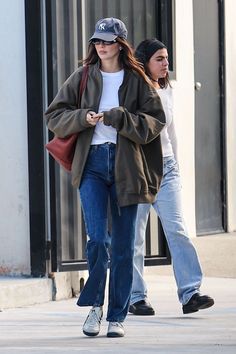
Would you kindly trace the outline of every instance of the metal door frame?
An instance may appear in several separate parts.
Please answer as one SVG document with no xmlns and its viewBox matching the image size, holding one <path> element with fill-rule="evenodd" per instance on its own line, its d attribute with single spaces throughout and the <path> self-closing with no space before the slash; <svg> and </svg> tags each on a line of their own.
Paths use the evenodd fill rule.
<svg viewBox="0 0 236 354">
<path fill-rule="evenodd" d="M 222 135 L 221 148 L 222 173 L 223 180 L 222 181 L 222 203 L 223 201 L 222 208 L 222 215 L 223 227 L 226 233 L 228 232 L 227 227 L 227 216 L 228 218 L 227 209 L 227 171 L 226 138 L 226 97 L 225 92 L 226 94 L 225 63 L 225 0 L 218 0 L 219 18 L 219 56 L 220 70 L 219 74 L 220 96 L 220 118 Z"/>
</svg>

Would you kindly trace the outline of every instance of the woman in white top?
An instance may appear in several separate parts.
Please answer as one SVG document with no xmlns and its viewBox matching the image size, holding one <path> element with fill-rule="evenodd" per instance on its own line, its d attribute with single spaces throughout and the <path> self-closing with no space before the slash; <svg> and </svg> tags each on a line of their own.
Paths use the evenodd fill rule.
<svg viewBox="0 0 236 354">
<path fill-rule="evenodd" d="M 181 185 L 177 160 L 176 138 L 173 117 L 173 108 L 172 89 L 169 82 L 168 73 L 168 54 L 166 46 L 161 42 L 154 38 L 145 40 L 140 43 L 136 50 L 136 57 L 144 66 L 146 73 L 152 81 L 161 99 L 166 116 L 166 125 L 161 134 L 161 139 L 163 154 L 163 177 L 159 193 L 155 202 L 151 204 L 139 204 L 136 224 L 135 243 L 134 268 L 132 292 L 129 312 L 138 315 L 154 315 L 155 311 L 147 299 L 147 288 L 143 278 L 145 247 L 145 235 L 148 217 L 152 205 L 160 219 L 170 251 L 173 263 L 173 268 L 178 290 L 178 296 L 181 303 L 184 314 L 195 312 L 201 309 L 208 308 L 214 304 L 214 300 L 206 295 L 200 295 L 199 290 L 202 280 L 202 273 L 196 251 L 188 236 L 182 213 L 181 202 Z"/>
</svg>

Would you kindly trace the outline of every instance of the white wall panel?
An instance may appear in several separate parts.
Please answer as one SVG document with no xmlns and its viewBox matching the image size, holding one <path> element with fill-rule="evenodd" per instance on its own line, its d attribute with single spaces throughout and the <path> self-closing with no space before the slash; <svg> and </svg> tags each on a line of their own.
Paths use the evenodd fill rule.
<svg viewBox="0 0 236 354">
<path fill-rule="evenodd" d="M 236 231 L 236 137 L 235 139 L 236 131 L 236 101 L 235 97 L 236 89 L 236 67 L 235 63 L 236 55 L 236 28 L 235 24 L 236 2 L 233 0 L 225 0 L 225 33 L 226 71 L 226 138 L 227 160 L 227 195 L 228 201 L 227 205 L 228 215 L 228 231 Z"/>
<path fill-rule="evenodd" d="M 176 62 L 176 81 L 173 82 L 174 90 L 174 118 L 176 127 L 178 142 L 178 155 L 182 184 L 182 196 L 184 216 L 186 222 L 190 237 L 195 236 L 196 232 L 195 217 L 195 172 L 194 149 L 194 68 L 193 45 L 193 26 L 192 1 L 186 0 L 175 0 L 175 20 Z"/>
<path fill-rule="evenodd" d="M 29 220 L 28 189 L 28 167 L 27 144 L 27 114 L 26 91 L 25 36 L 24 0 L 0 1 L 0 41 L 1 45 L 0 66 L 0 116 L 1 128 L 0 151 L 1 170 L 0 179 L 0 194 L 1 198 L 0 209 L 0 275 L 9 274 L 28 274 L 30 270 Z"/>
</svg>

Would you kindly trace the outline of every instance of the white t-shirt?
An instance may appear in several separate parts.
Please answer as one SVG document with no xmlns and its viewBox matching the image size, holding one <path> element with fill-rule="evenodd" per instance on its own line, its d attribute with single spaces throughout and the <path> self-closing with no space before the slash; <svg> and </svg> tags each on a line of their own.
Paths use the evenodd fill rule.
<svg viewBox="0 0 236 354">
<path fill-rule="evenodd" d="M 173 119 L 173 95 L 172 90 L 170 86 L 166 87 L 168 88 L 162 89 L 157 89 L 157 92 L 160 97 L 162 103 L 166 118 L 166 124 L 162 131 L 161 132 L 161 140 L 163 155 L 163 157 L 173 156 L 174 154 L 176 161 L 177 159 L 177 142 L 175 129 Z"/>
<path fill-rule="evenodd" d="M 118 91 L 123 81 L 124 74 L 124 70 L 113 73 L 101 72 L 103 79 L 103 86 L 101 98 L 98 112 L 107 111 L 115 107 L 119 107 Z M 102 122 L 98 122 L 95 127 L 94 134 L 92 140 L 91 145 L 95 145 L 102 144 L 106 142 L 111 142 L 116 144 L 117 134 L 116 129 L 111 126 L 105 126 Z"/>
</svg>

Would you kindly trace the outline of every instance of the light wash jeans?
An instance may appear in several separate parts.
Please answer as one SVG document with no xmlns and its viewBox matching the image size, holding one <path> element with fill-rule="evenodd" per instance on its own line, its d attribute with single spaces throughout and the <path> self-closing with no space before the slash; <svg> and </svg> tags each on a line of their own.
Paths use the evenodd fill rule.
<svg viewBox="0 0 236 354">
<path fill-rule="evenodd" d="M 107 321 L 116 322 L 123 322 L 128 312 L 129 305 L 132 286 L 133 270 L 133 256 L 134 248 L 135 226 L 137 211 L 137 205 L 132 205 L 118 208 L 116 192 L 114 170 L 116 145 L 109 143 L 91 146 L 88 158 L 86 162 L 80 187 L 80 196 L 87 234 L 89 238 L 86 247 L 87 256 L 89 267 L 89 276 L 77 302 L 78 306 L 100 306 L 104 304 L 105 289 L 109 259 L 110 257 L 109 297 L 108 302 Z M 108 234 L 108 204 L 110 201 L 111 218 L 112 226 L 111 235 Z"/>
<path fill-rule="evenodd" d="M 189 238 L 183 218 L 182 214 L 181 199 L 181 186 L 178 166 L 173 156 L 164 158 L 164 165 L 163 178 L 159 192 L 156 200 L 152 205 L 160 219 L 170 251 L 172 259 L 174 274 L 178 290 L 178 294 L 179 300 L 183 305 L 187 303 L 194 293 L 198 293 L 202 279 L 202 273 L 197 254 L 195 249 Z M 133 284 L 132 287 L 131 304 L 147 298 L 147 287 L 143 278 L 145 247 L 145 233 L 151 204 L 139 204 L 136 223 L 134 262 Z"/>
</svg>

